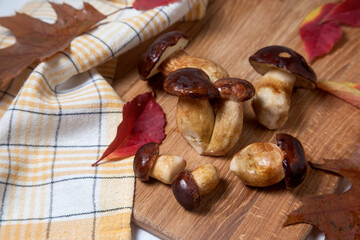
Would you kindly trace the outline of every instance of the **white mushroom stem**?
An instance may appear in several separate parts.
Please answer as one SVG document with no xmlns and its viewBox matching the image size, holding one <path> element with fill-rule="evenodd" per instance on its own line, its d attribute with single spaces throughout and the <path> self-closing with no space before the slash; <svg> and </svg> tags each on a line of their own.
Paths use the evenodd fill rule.
<svg viewBox="0 0 360 240">
<path fill-rule="evenodd" d="M 218 100 L 217 108 L 214 110 L 209 101 L 196 99 L 179 98 L 177 108 L 177 123 L 179 130 L 182 135 L 195 150 L 200 154 L 204 155 L 221 156 L 227 153 L 234 145 L 238 140 L 241 134 L 243 123 L 243 102 L 234 102 L 230 100 Z M 182 68 L 197 68 L 205 72 L 213 83 L 220 79 L 230 77 L 225 69 L 219 65 L 208 60 L 187 55 L 184 51 L 178 51 L 165 60 L 159 67 L 159 70 L 166 76 L 172 72 Z"/>
<path fill-rule="evenodd" d="M 261 124 L 269 129 L 276 129 L 282 127 L 286 122 L 288 118 L 288 114 L 290 106 L 290 100 L 292 92 L 293 87 L 295 82 L 295 76 L 291 74 L 280 70 L 274 69 L 267 72 L 258 82 L 255 87 L 256 93 L 253 99 L 252 105 L 255 113 L 258 120 Z"/>
<path fill-rule="evenodd" d="M 192 173 L 194 179 L 199 189 L 200 195 L 200 196 L 204 196 L 210 192 L 218 185 L 220 177 L 219 171 L 217 167 L 211 164 L 206 164 L 204 165 L 199 167 L 193 170 Z"/>
<path fill-rule="evenodd" d="M 241 135 L 243 124 L 243 102 L 236 102 L 229 100 L 220 100 L 218 104 L 217 108 L 215 112 L 216 116 L 214 127 L 212 134 L 211 140 L 206 150 L 203 154 L 205 155 L 218 156 L 222 156 L 226 154 L 237 142 Z"/>
<path fill-rule="evenodd" d="M 150 172 L 150 176 L 166 184 L 171 184 L 174 180 L 177 173 L 185 169 L 186 163 L 186 161 L 182 158 L 177 156 L 167 155 L 160 155 L 155 161 L 152 168 Z"/>
<path fill-rule="evenodd" d="M 214 127 L 215 121 L 215 115 L 212 106 L 208 100 L 202 100 L 198 99 L 196 100 L 189 98 L 179 98 L 177 105 L 176 118 L 177 124 L 179 131 L 182 135 L 193 148 L 200 154 L 204 153 L 208 146 L 211 139 Z"/>
<path fill-rule="evenodd" d="M 253 143 L 247 146 L 234 155 L 231 161 L 230 166 L 230 170 L 242 180 L 246 185 L 258 187 L 263 187 L 272 185 L 277 183 L 285 177 L 284 170 L 282 166 L 282 162 L 284 158 L 284 154 L 279 147 L 275 144 L 271 143 L 267 143 L 257 142 L 258 143 Z"/>
</svg>

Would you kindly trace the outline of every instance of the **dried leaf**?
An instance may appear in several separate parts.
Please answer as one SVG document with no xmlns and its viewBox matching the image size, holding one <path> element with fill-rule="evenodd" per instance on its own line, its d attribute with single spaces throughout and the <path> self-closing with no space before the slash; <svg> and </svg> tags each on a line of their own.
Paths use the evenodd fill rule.
<svg viewBox="0 0 360 240">
<path fill-rule="evenodd" d="M 89 29 L 93 25 L 106 17 L 89 4 L 85 2 L 83 9 L 79 10 L 67 4 L 57 4 L 50 2 L 57 15 L 57 21 L 53 24 L 49 24 L 37 19 L 22 13 L 17 13 L 13 16 L 0 18 L 0 24 L 10 30 L 16 38 L 16 44 L 0 50 L 0 87 L 4 86 L 20 73 L 24 69 L 37 59 L 43 60 L 57 52 L 64 49 L 69 45 L 73 38 Z"/>
<path fill-rule="evenodd" d="M 164 129 L 166 121 L 165 120 L 165 116 L 163 110 L 153 97 L 151 92 L 137 95 L 132 101 L 125 103 L 123 110 L 123 120 L 117 128 L 117 135 L 98 161 L 91 166 L 96 166 L 100 161 L 104 160 L 108 161 L 119 160 L 134 155 L 139 147 L 149 142 L 153 142 L 160 143 L 165 137 Z"/>
<path fill-rule="evenodd" d="M 360 84 L 353 83 L 347 82 L 321 81 L 323 82 L 318 82 L 317 86 L 321 89 L 334 95 L 355 106 L 360 109 Z"/>
<path fill-rule="evenodd" d="M 307 197 L 302 201 L 303 205 L 293 212 L 289 214 L 284 226 L 300 223 L 307 223 L 317 227 L 322 231 L 323 231 L 327 239 L 360 239 L 360 156 L 360 146 L 358 146 L 353 156 L 349 159 L 325 160 L 323 164 L 313 165 L 316 168 L 333 172 L 340 174 L 348 179 L 352 183 L 352 187 L 347 192 L 339 194 L 330 194 Z"/>
<path fill-rule="evenodd" d="M 137 10 L 147 10 L 152 9 L 156 7 L 168 5 L 168 4 L 180 1 L 181 0 L 137 0 L 133 3 L 133 7 Z"/>
<path fill-rule="evenodd" d="M 327 16 L 324 17 L 323 21 L 337 21 L 343 24 L 346 24 L 350 26 L 356 27 L 360 27 L 360 1 L 358 0 L 344 0 L 346 1 L 340 3 L 336 6 L 329 12 Z"/>
<path fill-rule="evenodd" d="M 337 6 L 337 2 L 332 4 L 326 4 L 319 7 L 311 12 L 305 19 L 302 24 L 300 28 L 300 36 L 303 41 L 305 46 L 305 50 L 309 61 L 312 61 L 315 57 L 323 55 L 329 52 L 335 43 L 339 40 L 342 35 L 342 31 L 339 25 L 334 21 L 329 21 L 323 22 L 324 17 L 335 7 Z"/>
</svg>

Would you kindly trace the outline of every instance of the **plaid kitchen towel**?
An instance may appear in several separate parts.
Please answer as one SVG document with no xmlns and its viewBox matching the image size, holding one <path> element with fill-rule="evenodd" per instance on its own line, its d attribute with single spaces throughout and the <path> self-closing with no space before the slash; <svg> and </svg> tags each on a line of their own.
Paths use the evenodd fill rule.
<svg viewBox="0 0 360 240">
<path fill-rule="evenodd" d="M 116 134 L 116 127 L 121 120 L 123 103 L 107 80 L 112 80 L 117 56 L 165 29 L 179 19 L 198 19 L 204 15 L 208 0 L 185 0 L 143 12 L 130 9 L 115 12 L 119 9 L 132 6 L 132 1 L 118 1 L 90 0 L 89 3 L 106 15 L 112 14 L 102 22 L 101 26 L 74 39 L 69 48 L 56 54 L 47 60 L 24 71 L 4 89 L 0 90 L 0 239 L 130 239 L 130 222 L 133 203 L 134 177 L 132 166 L 132 158 L 95 167 L 90 167 L 101 155 Z M 21 11 L 48 22 L 54 22 L 57 17 L 47 1 L 31 1 Z M 8 30 L 0 27 L 0 47 L 12 45 L 14 40 Z M 82 7 L 82 2 L 70 1 L 73 6 Z"/>
</svg>

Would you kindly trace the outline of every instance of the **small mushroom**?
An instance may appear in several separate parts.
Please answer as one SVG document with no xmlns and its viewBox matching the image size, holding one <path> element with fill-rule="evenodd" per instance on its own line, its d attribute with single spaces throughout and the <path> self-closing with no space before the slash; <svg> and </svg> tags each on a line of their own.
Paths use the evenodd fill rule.
<svg viewBox="0 0 360 240">
<path fill-rule="evenodd" d="M 190 38 L 186 33 L 179 31 L 173 31 L 165 34 L 156 39 L 150 47 L 143 53 L 138 66 L 139 74 L 142 79 L 145 80 L 151 77 L 159 72 L 158 68 L 161 63 L 167 58 L 171 55 L 176 52 L 180 52 L 189 44 Z"/>
<path fill-rule="evenodd" d="M 224 79 L 217 80 L 214 84 L 214 85 L 218 90 L 222 99 L 228 99 L 237 102 L 242 102 L 246 101 L 250 99 L 254 96 L 255 92 L 255 89 L 253 85 L 249 82 L 243 79 L 237 78 L 222 78 Z"/>
<path fill-rule="evenodd" d="M 288 134 L 281 133 L 276 135 L 277 145 L 270 143 L 264 143 L 260 142 L 251 144 L 247 146 L 235 154 L 230 164 L 230 170 L 242 180 L 247 185 L 257 187 L 266 187 L 277 183 L 285 178 L 286 188 L 295 188 L 303 182 L 306 176 L 307 170 L 307 166 L 304 151 L 302 145 L 298 139 Z"/>
<path fill-rule="evenodd" d="M 178 202 L 186 209 L 191 210 L 195 208 L 199 207 L 201 199 L 203 196 L 211 192 L 218 185 L 219 181 L 219 171 L 216 166 L 211 164 L 207 164 L 197 168 L 191 172 L 189 171 L 182 171 L 178 173 L 172 185 L 172 189 L 175 197 Z"/>
<path fill-rule="evenodd" d="M 208 60 L 191 56 L 183 50 L 188 44 L 190 37 L 185 33 L 177 31 L 173 31 L 160 36 L 144 53 L 141 58 L 139 65 L 139 74 L 142 79 L 148 79 L 159 71 L 165 76 L 164 89 L 169 93 L 179 97 L 176 118 L 179 131 L 189 144 L 200 154 L 204 155 L 221 156 L 227 153 L 239 139 L 241 134 L 243 123 L 243 105 L 241 101 L 230 101 L 229 97 L 225 99 L 219 98 L 216 99 L 216 108 L 208 100 L 219 96 L 219 93 L 213 85 L 217 80 L 229 77 L 228 73 L 220 65 Z M 211 85 L 207 80 L 202 81 L 207 78 L 210 79 Z M 191 70 L 187 68 L 197 69 L 198 71 Z"/>
<path fill-rule="evenodd" d="M 135 176 L 144 181 L 148 181 L 150 176 L 166 184 L 171 184 L 175 178 L 176 174 L 181 171 L 185 169 L 186 161 L 182 158 L 177 156 L 167 155 L 163 155 L 159 156 L 159 144 L 151 142 L 140 147 L 136 153 L 133 164 Z"/>
<path fill-rule="evenodd" d="M 290 105 L 290 100 L 292 92 L 294 86 L 309 89 L 316 89 L 316 75 L 312 69 L 301 55 L 289 48 L 282 46 L 269 46 L 259 50 L 248 59 L 250 63 L 256 71 L 264 76 L 259 80 L 255 86 L 256 92 L 252 102 L 252 106 L 258 120 L 261 124 L 269 129 L 276 129 L 281 127 L 287 122 Z"/>
</svg>

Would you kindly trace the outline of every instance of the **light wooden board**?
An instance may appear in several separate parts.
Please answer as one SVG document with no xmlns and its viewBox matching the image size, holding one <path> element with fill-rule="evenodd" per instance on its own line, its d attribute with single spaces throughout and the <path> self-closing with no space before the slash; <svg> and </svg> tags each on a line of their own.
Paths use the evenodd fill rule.
<svg viewBox="0 0 360 240">
<path fill-rule="evenodd" d="M 253 142 L 266 141 L 275 142 L 274 137 L 277 132 L 285 132 L 296 136 L 303 144 L 308 160 L 319 161 L 323 158 L 336 158 L 349 156 L 360 134 L 360 110 L 332 96 L 320 91 L 311 91 L 299 89 L 293 93 L 289 120 L 286 125 L 277 131 L 266 130 L 257 123 L 249 103 L 245 104 L 244 128 L 241 138 L 232 151 L 222 158 L 199 156 L 186 142 L 177 131 L 175 117 L 177 99 L 160 90 L 156 90 L 156 98 L 166 114 L 167 121 L 166 130 L 167 137 L 160 148 L 160 153 L 177 155 L 185 158 L 188 162 L 187 169 L 193 169 L 198 166 L 210 162 L 217 166 L 221 173 L 221 180 L 217 189 L 203 199 L 200 208 L 194 211 L 187 211 L 177 204 L 170 187 L 155 181 L 144 183 L 137 180 L 134 205 L 133 222 L 164 239 L 303 239 L 311 229 L 309 225 L 304 224 L 283 228 L 282 225 L 288 213 L 300 206 L 300 198 L 310 195 L 333 192 L 338 184 L 339 177 L 316 170 L 310 169 L 306 180 L 302 186 L 294 190 L 286 190 L 283 183 L 267 188 L 250 188 L 245 186 L 229 170 L 230 159 L 240 149 Z M 209 59 L 221 64 L 233 76 L 244 78 L 255 83 L 261 77 L 251 68 L 247 58 L 261 47 L 274 44 L 288 46 L 305 55 L 298 32 L 301 22 L 308 13 L 327 0 L 300 1 L 294 0 L 227 0 L 216 0 L 211 2 L 205 19 L 197 22 L 177 23 L 172 28 L 188 32 L 194 38 L 186 50 L 191 55 Z M 315 61 L 312 65 L 320 81 L 328 80 L 360 82 L 360 29 L 342 27 L 345 35 L 329 54 Z M 119 57 L 119 66 L 114 87 L 124 100 L 129 100 L 138 94 L 151 90 L 146 82 L 139 80 L 136 67 L 140 54 L 151 42 L 147 41 L 139 47 Z"/>
</svg>

